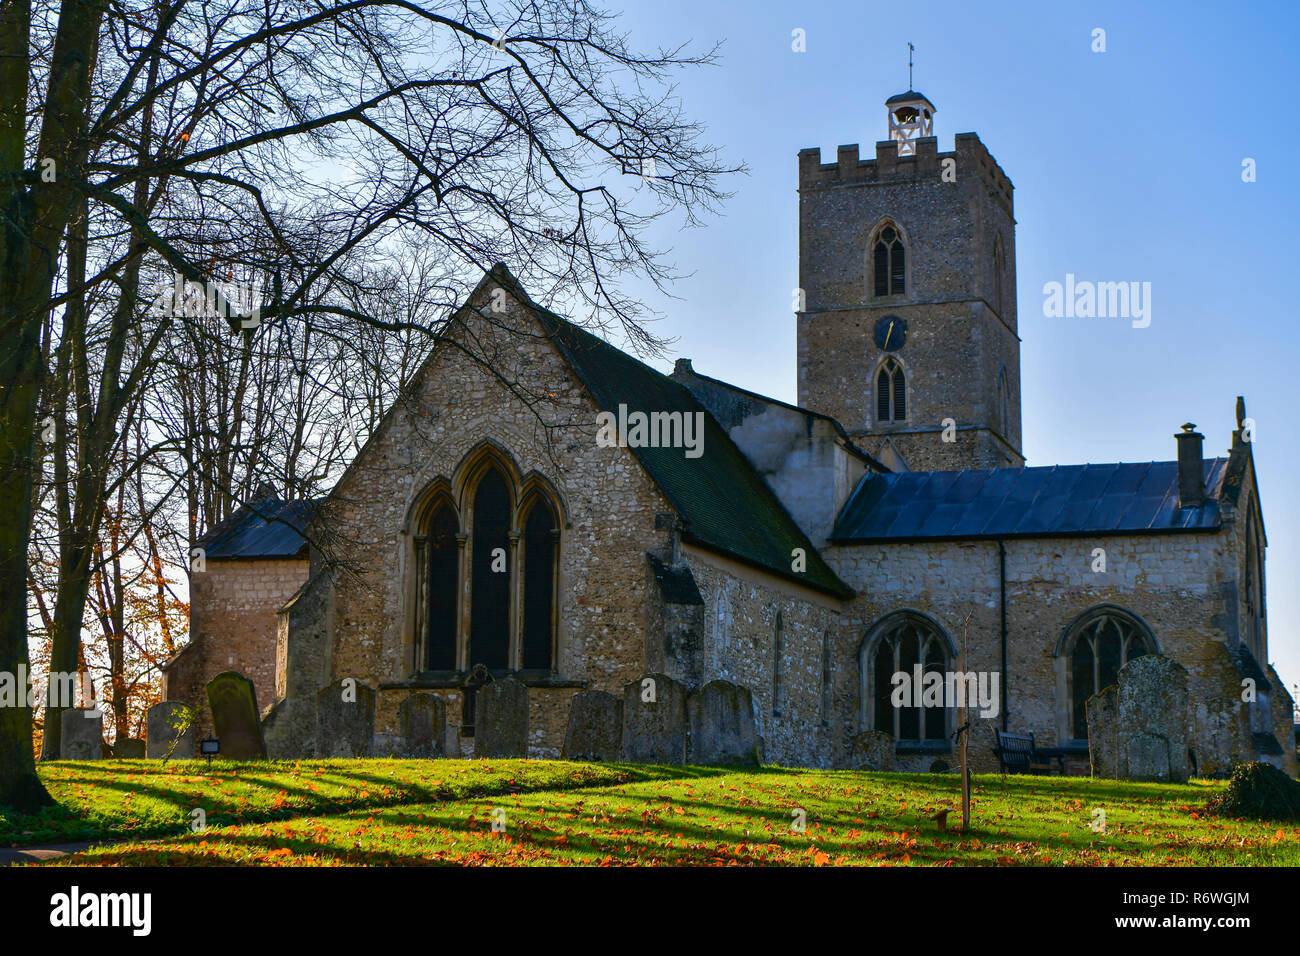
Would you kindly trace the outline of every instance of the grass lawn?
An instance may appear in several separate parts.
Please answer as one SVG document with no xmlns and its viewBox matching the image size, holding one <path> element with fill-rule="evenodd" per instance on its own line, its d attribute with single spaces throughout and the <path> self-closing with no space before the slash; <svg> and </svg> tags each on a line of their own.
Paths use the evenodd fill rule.
<svg viewBox="0 0 1300 956">
<path fill-rule="evenodd" d="M 109 865 L 823 865 L 1300 865 L 1300 826 L 1207 818 L 1202 807 L 1225 784 L 1198 780 L 1187 786 L 1125 783 L 1084 778 L 975 777 L 972 830 L 962 835 L 957 777 L 772 769 L 752 772 L 528 761 L 329 761 L 316 764 L 230 765 L 208 782 L 190 766 L 188 799 L 225 796 L 227 820 L 248 803 L 240 823 L 219 827 L 210 809 L 208 830 L 188 833 L 188 805 L 170 801 L 173 827 L 179 810 L 187 827 L 183 835 L 104 846 L 61 863 Z M 80 775 L 82 792 L 101 794 L 107 784 L 86 778 L 107 773 L 108 764 L 51 767 Z M 135 767 L 140 802 L 161 775 Z M 298 815 L 273 799 L 280 792 L 300 801 Z M 945 830 L 933 817 L 942 807 L 954 807 Z M 1096 807 L 1105 811 L 1105 833 L 1093 831 Z M 798 811 L 807 819 L 802 832 L 797 832 Z"/>
<path fill-rule="evenodd" d="M 352 760 L 286 761 L 254 763 L 215 761 L 210 772 L 205 761 L 162 763 L 154 759 L 38 763 L 39 775 L 59 805 L 38 815 L 13 815 L 0 807 L 0 847 L 101 838 L 143 837 L 190 832 L 195 808 L 205 811 L 207 826 L 272 821 L 307 814 L 455 799 L 482 794 L 521 792 L 537 788 L 576 787 L 663 775 L 657 768 L 519 760 L 488 761 Z"/>
</svg>

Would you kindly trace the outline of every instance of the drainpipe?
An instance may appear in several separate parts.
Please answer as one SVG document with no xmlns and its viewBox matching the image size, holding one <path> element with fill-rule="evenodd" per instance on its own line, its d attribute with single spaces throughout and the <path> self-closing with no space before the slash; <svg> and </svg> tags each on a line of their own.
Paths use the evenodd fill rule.
<svg viewBox="0 0 1300 956">
<path fill-rule="evenodd" d="M 999 553 L 999 575 L 1001 630 L 1001 698 L 1000 705 L 1002 729 L 1004 733 L 1008 730 L 1007 695 L 1008 669 L 1007 593 L 1006 588 L 1006 551 L 1003 539 L 998 539 Z"/>
</svg>

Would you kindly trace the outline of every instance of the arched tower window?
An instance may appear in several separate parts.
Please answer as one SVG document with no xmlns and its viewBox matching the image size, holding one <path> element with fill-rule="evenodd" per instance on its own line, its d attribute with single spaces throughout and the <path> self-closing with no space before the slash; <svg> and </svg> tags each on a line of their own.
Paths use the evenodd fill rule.
<svg viewBox="0 0 1300 956">
<path fill-rule="evenodd" d="M 879 423 L 897 422 L 906 421 L 906 378 L 901 364 L 891 357 L 882 363 L 877 373 L 876 384 L 876 418 Z"/>
<path fill-rule="evenodd" d="M 1086 740 L 1088 736 L 1087 727 L 1086 704 L 1088 699 L 1116 681 L 1120 669 L 1131 660 L 1158 652 L 1155 640 L 1146 625 L 1134 615 L 1120 608 L 1103 607 L 1086 612 L 1071 625 L 1061 649 L 1067 658 L 1070 689 L 1070 729 L 1075 739 Z"/>
<path fill-rule="evenodd" d="M 877 235 L 872 252 L 875 296 L 902 295 L 905 291 L 905 250 L 901 235 L 895 226 L 890 224 L 882 228 Z"/>
<path fill-rule="evenodd" d="M 932 621 L 912 612 L 898 612 L 885 618 L 874 627 L 862 644 L 859 661 L 862 678 L 863 727 L 883 732 L 902 742 L 945 741 L 948 734 L 948 714 L 945 706 L 915 706 L 912 692 L 906 693 L 903 706 L 894 706 L 894 674 L 906 674 L 910 686 L 919 665 L 921 673 L 944 673 L 950 669 L 951 645 L 946 636 Z"/>
<path fill-rule="evenodd" d="M 458 566 L 457 519 L 449 502 L 439 501 L 428 521 L 423 543 L 424 569 L 422 584 L 425 589 L 424 602 L 425 607 L 422 664 L 424 669 L 438 671 L 453 671 L 456 667 L 457 595 Z"/>
<path fill-rule="evenodd" d="M 524 524 L 522 668 L 526 670 L 551 670 L 553 665 L 556 556 L 558 547 L 559 528 L 554 513 L 545 499 L 538 495 L 530 507 Z"/>
<path fill-rule="evenodd" d="M 510 583 L 512 558 L 510 546 L 511 495 L 506 479 L 496 467 L 489 467 L 480 479 L 473 496 L 470 637 L 468 668 L 481 664 L 491 669 L 503 670 L 509 668 L 511 590 Z"/>
</svg>

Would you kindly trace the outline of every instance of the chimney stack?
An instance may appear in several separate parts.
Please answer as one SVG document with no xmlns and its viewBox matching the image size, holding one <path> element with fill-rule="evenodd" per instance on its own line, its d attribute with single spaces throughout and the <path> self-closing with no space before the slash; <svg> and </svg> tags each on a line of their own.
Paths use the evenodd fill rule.
<svg viewBox="0 0 1300 956">
<path fill-rule="evenodd" d="M 1187 423 L 1182 426 L 1182 432 L 1175 435 L 1178 445 L 1178 476 L 1180 507 L 1184 508 L 1200 506 L 1203 502 L 1205 495 L 1203 461 L 1203 435 L 1197 432 L 1193 423 Z"/>
</svg>

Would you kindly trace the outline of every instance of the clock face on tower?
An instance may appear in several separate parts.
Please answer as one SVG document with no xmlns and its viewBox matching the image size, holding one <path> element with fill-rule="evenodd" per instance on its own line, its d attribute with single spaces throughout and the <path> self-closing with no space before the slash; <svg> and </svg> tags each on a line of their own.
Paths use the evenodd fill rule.
<svg viewBox="0 0 1300 956">
<path fill-rule="evenodd" d="M 906 340 L 907 322 L 898 316 L 889 315 L 881 318 L 876 322 L 874 329 L 874 340 L 877 347 L 885 351 L 895 351 L 902 347 Z"/>
</svg>

